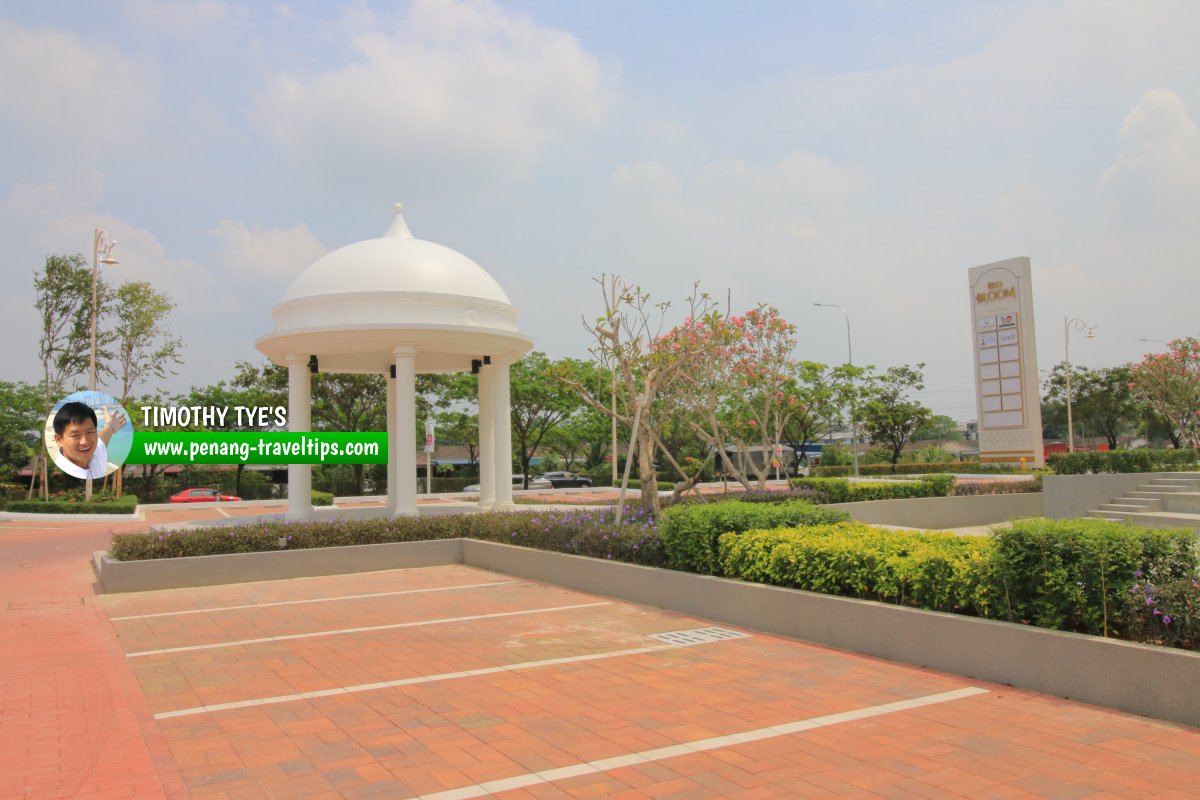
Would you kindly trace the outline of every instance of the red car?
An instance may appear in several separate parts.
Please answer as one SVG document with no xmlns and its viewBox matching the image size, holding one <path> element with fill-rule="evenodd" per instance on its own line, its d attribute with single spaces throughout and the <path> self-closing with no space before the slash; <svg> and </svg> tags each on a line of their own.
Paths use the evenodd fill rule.
<svg viewBox="0 0 1200 800">
<path fill-rule="evenodd" d="M 175 503 L 208 502 L 241 501 L 240 497 L 222 494 L 218 491 L 214 489 L 204 488 L 193 488 L 184 490 L 170 497 L 168 502 Z"/>
</svg>

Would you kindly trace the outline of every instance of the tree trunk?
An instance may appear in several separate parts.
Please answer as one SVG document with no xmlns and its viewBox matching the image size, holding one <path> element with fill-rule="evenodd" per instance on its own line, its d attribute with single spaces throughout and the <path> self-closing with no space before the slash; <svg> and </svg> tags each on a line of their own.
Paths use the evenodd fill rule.
<svg viewBox="0 0 1200 800">
<path fill-rule="evenodd" d="M 639 425 L 638 438 L 638 462 L 641 499 L 641 506 L 647 513 L 657 515 L 660 509 L 660 503 L 658 495 L 656 475 L 654 468 L 655 445 L 649 433 Z"/>
</svg>

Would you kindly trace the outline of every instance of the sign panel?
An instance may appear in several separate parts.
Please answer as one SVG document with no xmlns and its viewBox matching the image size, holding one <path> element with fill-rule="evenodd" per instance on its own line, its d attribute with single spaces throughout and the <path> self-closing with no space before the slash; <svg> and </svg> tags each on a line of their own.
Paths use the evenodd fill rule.
<svg viewBox="0 0 1200 800">
<path fill-rule="evenodd" d="M 973 353 L 978 411 L 980 460 L 985 463 L 1023 463 L 1032 468 L 1044 466 L 1039 392 L 1035 345 L 1030 261 L 1026 256 L 971 268 L 969 272 L 973 333 Z"/>
</svg>

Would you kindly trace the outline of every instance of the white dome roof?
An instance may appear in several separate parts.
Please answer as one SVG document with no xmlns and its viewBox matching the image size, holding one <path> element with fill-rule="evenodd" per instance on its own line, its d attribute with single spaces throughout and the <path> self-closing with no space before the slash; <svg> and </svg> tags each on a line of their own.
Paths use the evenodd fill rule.
<svg viewBox="0 0 1200 800">
<path fill-rule="evenodd" d="M 338 294 L 387 292 L 422 293 L 481 299 L 510 306 L 510 301 L 499 285 L 484 269 L 467 257 L 443 245 L 414 238 L 403 218 L 401 205 L 397 204 L 395 219 L 383 237 L 350 244 L 327 254 L 315 262 L 296 279 L 285 293 L 281 302 Z"/>
<path fill-rule="evenodd" d="M 469 370 L 473 360 L 486 356 L 518 357 L 529 350 L 533 342 L 517 330 L 518 313 L 496 281 L 485 270 L 464 255 L 442 245 L 413 238 L 397 204 L 396 217 L 383 237 L 346 245 L 318 259 L 295 280 L 272 311 L 274 330 L 255 341 L 259 350 L 280 365 L 291 355 L 318 356 L 321 371 L 371 373 L 386 372 L 397 347 L 414 348 L 417 353 L 417 368 L 421 373 Z"/>
</svg>

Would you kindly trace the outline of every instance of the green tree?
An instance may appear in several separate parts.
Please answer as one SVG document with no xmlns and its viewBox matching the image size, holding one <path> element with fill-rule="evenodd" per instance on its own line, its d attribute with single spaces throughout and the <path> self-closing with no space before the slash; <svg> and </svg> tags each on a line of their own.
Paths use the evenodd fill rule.
<svg viewBox="0 0 1200 800">
<path fill-rule="evenodd" d="M 1135 396 L 1131 388 L 1133 373 L 1128 365 L 1108 368 L 1071 367 L 1071 416 L 1078 427 L 1105 436 L 1110 449 L 1116 449 L 1121 434 L 1135 429 L 1142 413 L 1142 405 Z M 1061 412 L 1065 423 L 1067 367 L 1065 363 L 1059 363 L 1053 368 L 1045 385 L 1045 401 L 1055 405 L 1055 418 Z"/>
<path fill-rule="evenodd" d="M 19 381 L 15 382 L 0 381 L 0 480 L 9 479 L 18 470 L 26 466 L 35 453 L 45 420 L 43 392 L 37 385 Z"/>
<path fill-rule="evenodd" d="M 514 363 L 510 369 L 511 418 L 514 449 L 519 460 L 522 474 L 525 478 L 524 484 L 527 489 L 530 460 L 547 435 L 579 409 L 582 402 L 579 396 L 555 377 L 557 371 L 562 369 L 563 365 L 556 366 L 544 353 L 533 351 Z"/>
<path fill-rule="evenodd" d="M 48 415 L 54 401 L 65 393 L 67 384 L 89 368 L 91 348 L 92 272 L 83 256 L 77 254 L 68 256 L 56 255 L 47 256 L 41 272 L 34 274 L 35 304 L 41 323 L 38 354 L 43 367 L 43 415 Z M 110 337 L 98 328 L 107 306 L 108 288 L 101 277 L 96 282 L 97 314 L 96 368 L 99 375 L 108 356 L 105 349 Z M 40 474 L 42 497 L 48 496 L 47 455 L 44 444 L 38 450 L 34 470 L 34 479 Z M 31 479 L 29 495 L 32 495 L 34 480 Z"/>
<path fill-rule="evenodd" d="M 859 410 L 870 441 L 885 448 L 889 453 L 893 473 L 905 445 L 917 429 L 928 422 L 932 415 L 932 411 L 919 402 L 908 398 L 910 392 L 924 389 L 923 362 L 913 367 L 906 365 L 888 368 L 882 375 L 873 375 L 867 389 L 868 400 Z"/>
<path fill-rule="evenodd" d="M 477 411 L 453 410 L 434 412 L 439 440 L 459 445 L 467 449 L 469 466 L 473 468 L 478 468 L 479 448 L 479 421 Z"/>
<path fill-rule="evenodd" d="M 312 383 L 313 412 L 312 417 L 313 430 L 320 431 L 366 432 L 386 430 L 387 390 L 386 380 L 383 375 L 361 374 L 321 373 L 316 376 Z M 355 495 L 362 495 L 364 490 L 364 464 L 352 464 Z"/>
<path fill-rule="evenodd" d="M 922 425 L 914 432 L 912 437 L 913 441 L 962 441 L 962 435 L 958 430 L 958 423 L 951 417 L 944 415 L 932 415 L 928 421 Z"/>
<path fill-rule="evenodd" d="M 113 313 L 115 320 L 113 332 L 116 366 L 121 382 L 120 399 L 124 402 L 138 384 L 148 377 L 163 378 L 176 372 L 170 366 L 181 363 L 182 340 L 165 327 L 167 318 L 175 306 L 166 294 L 153 289 L 150 282 L 126 282 L 117 289 Z"/>
</svg>

